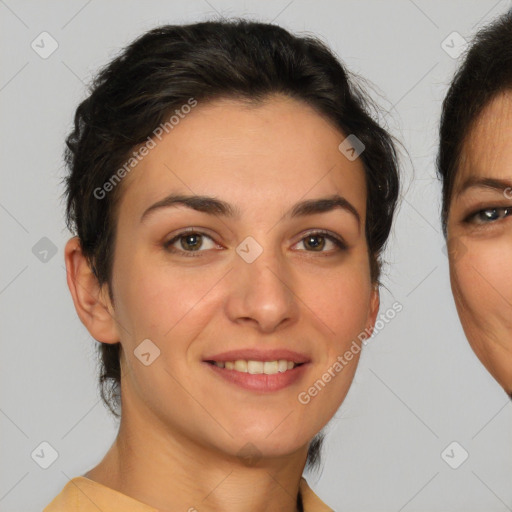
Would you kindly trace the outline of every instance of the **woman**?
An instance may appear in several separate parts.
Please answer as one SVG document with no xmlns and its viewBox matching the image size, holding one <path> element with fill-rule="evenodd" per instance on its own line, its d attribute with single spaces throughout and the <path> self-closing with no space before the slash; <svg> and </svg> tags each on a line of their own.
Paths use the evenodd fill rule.
<svg viewBox="0 0 512 512">
<path fill-rule="evenodd" d="M 443 104 L 438 161 L 438 170 L 443 182 L 443 224 L 449 250 L 451 284 L 458 312 L 466 335 L 476 355 L 512 398 L 512 272 L 509 264 L 512 258 L 512 134 L 512 10 L 478 33 L 451 85 Z"/>
<path fill-rule="evenodd" d="M 89 96 L 77 109 L 74 129 L 67 141 L 67 225 L 75 234 L 65 248 L 68 283 L 78 315 L 92 336 L 100 342 L 102 397 L 116 415 L 122 410 L 118 437 L 101 462 L 82 476 L 73 478 L 45 510 L 203 510 L 242 510 L 329 511 L 301 477 L 306 461 L 312 465 L 318 457 L 319 433 L 340 406 L 351 384 L 363 338 L 372 329 L 379 306 L 378 284 L 381 252 L 388 236 L 398 193 L 396 155 L 390 136 L 370 118 L 364 98 L 351 84 L 342 66 L 324 45 L 315 39 L 296 37 L 275 25 L 238 20 L 156 28 L 139 38 L 100 73 Z M 319 391 L 313 385 L 320 379 L 326 385 Z"/>
</svg>

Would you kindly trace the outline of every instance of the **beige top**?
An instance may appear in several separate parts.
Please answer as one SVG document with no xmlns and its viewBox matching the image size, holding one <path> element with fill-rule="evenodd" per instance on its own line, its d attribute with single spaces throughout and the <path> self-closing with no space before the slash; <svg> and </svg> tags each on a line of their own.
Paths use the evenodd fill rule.
<svg viewBox="0 0 512 512">
<path fill-rule="evenodd" d="M 135 499 L 85 477 L 80 476 L 72 479 L 66 484 L 62 490 L 42 512 L 96 512 L 100 511 L 105 512 L 158 512 L 158 510 Z M 307 484 L 306 480 L 302 476 L 299 487 L 299 491 L 302 497 L 304 512 L 333 512 L 333 510 L 320 500 Z"/>
</svg>

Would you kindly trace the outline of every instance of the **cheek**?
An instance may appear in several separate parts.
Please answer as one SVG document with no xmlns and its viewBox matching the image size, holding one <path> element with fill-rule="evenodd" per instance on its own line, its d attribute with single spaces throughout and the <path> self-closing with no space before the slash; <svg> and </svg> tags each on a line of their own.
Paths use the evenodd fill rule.
<svg viewBox="0 0 512 512">
<path fill-rule="evenodd" d="M 189 275 L 172 271 L 166 271 L 153 276 L 149 274 L 135 283 L 131 294 L 133 299 L 130 310 L 135 312 L 137 324 L 134 329 L 144 329 L 158 340 L 164 341 L 170 339 L 175 340 L 177 333 L 182 339 L 193 338 L 202 323 L 201 318 L 209 317 L 211 308 L 216 305 L 215 300 L 216 293 L 214 288 L 219 279 L 216 275 Z"/>
<path fill-rule="evenodd" d="M 509 324 L 512 308 L 512 240 L 502 238 L 494 240 L 465 241 L 466 249 L 464 253 L 450 262 L 452 281 L 456 301 L 466 309 L 461 315 L 465 321 L 478 320 L 485 322 L 497 319 Z"/>
<path fill-rule="evenodd" d="M 336 272 L 331 272 L 322 277 L 310 275 L 304 275 L 300 278 L 300 282 L 298 295 L 307 306 L 306 310 L 311 312 L 311 318 L 322 320 L 318 324 L 319 331 L 324 331 L 327 338 L 332 340 L 331 353 L 341 353 L 367 326 L 371 292 L 372 288 L 367 268 L 364 264 L 360 267 L 343 268 Z"/>
<path fill-rule="evenodd" d="M 172 339 L 174 351 L 178 339 L 194 341 L 200 331 L 222 313 L 231 293 L 237 292 L 229 284 L 238 280 L 231 274 L 222 279 L 229 267 L 222 266 L 205 269 L 177 267 L 159 262 L 148 264 L 149 258 L 141 255 L 118 263 L 118 275 L 122 277 L 117 284 L 116 316 L 130 334 L 131 344 L 139 344 L 145 337 L 163 343 Z M 340 352 L 367 327 L 368 311 L 372 286 L 370 280 L 367 254 L 361 250 L 361 256 L 354 257 L 349 264 L 336 267 L 328 266 L 298 265 L 283 277 L 292 292 L 292 300 L 296 301 L 301 317 L 314 329 L 328 340 L 331 354 Z M 189 341 L 180 347 L 185 351 Z"/>
<path fill-rule="evenodd" d="M 117 291 L 116 304 L 116 315 L 119 322 L 126 326 L 132 340 L 136 343 L 145 338 L 153 338 L 162 342 L 168 337 L 173 335 L 178 329 L 182 332 L 187 323 L 187 315 L 195 311 L 200 311 L 202 306 L 209 291 L 218 279 L 218 276 L 205 274 L 174 267 L 142 255 L 119 263 L 117 269 L 119 278 L 113 287 Z"/>
</svg>

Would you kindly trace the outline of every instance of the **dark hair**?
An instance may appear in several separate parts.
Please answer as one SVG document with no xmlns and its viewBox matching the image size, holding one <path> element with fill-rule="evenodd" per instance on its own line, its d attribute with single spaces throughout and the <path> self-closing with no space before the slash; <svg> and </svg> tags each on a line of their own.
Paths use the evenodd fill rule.
<svg viewBox="0 0 512 512">
<path fill-rule="evenodd" d="M 100 72 L 93 82 L 89 96 L 77 107 L 73 128 L 66 141 L 65 161 L 69 170 L 66 182 L 68 228 L 79 237 L 83 252 L 100 284 L 108 283 L 110 298 L 114 301 L 111 283 L 117 211 L 123 183 L 101 200 L 96 199 L 95 191 L 106 183 L 131 155 L 134 147 L 146 140 L 173 112 L 193 98 L 200 104 L 223 98 L 232 98 L 253 102 L 262 101 L 271 94 L 279 93 L 305 103 L 327 118 L 346 135 L 353 134 L 365 145 L 360 157 L 365 169 L 367 192 L 366 236 L 369 252 L 372 282 L 379 283 L 380 256 L 390 230 L 399 190 L 397 157 L 391 136 L 370 116 L 370 102 L 348 75 L 338 60 L 323 43 L 312 37 L 296 37 L 279 26 L 240 19 L 209 21 L 182 26 L 169 25 L 156 28 L 138 38 Z M 120 344 L 100 343 L 100 390 L 103 401 L 117 418 L 120 407 Z M 313 467 L 318 460 L 322 436 L 317 436 L 308 453 L 308 467 Z"/>
<path fill-rule="evenodd" d="M 512 87 L 512 10 L 511 10 L 477 33 L 471 44 L 462 64 L 456 73 L 443 102 L 439 138 L 439 151 L 437 159 L 437 172 L 442 181 L 442 222 L 444 234 L 446 235 L 447 222 L 454 181 L 460 162 L 461 151 L 472 127 L 485 106 L 500 93 Z"/>
</svg>

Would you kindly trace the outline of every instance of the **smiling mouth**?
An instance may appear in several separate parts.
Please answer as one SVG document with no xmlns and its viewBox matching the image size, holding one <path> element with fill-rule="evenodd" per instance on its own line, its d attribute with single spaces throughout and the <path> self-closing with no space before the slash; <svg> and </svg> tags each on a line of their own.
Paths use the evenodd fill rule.
<svg viewBox="0 0 512 512">
<path fill-rule="evenodd" d="M 248 360 L 222 361 L 205 361 L 208 363 L 222 369 L 231 370 L 241 373 L 247 373 L 255 375 L 259 374 L 274 375 L 280 373 L 284 373 L 297 367 L 302 365 L 304 363 L 297 363 L 288 360 L 280 359 L 281 360 L 266 361 Z"/>
</svg>

